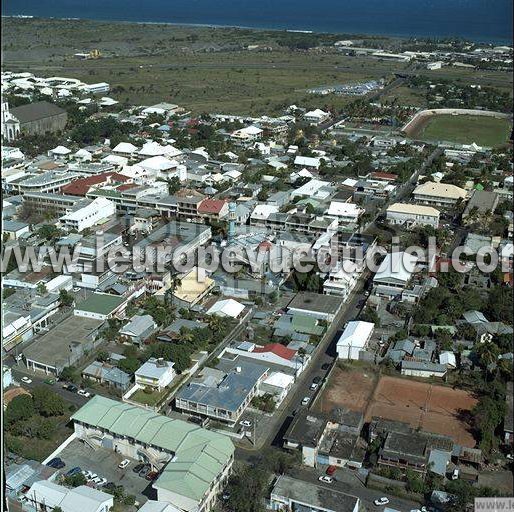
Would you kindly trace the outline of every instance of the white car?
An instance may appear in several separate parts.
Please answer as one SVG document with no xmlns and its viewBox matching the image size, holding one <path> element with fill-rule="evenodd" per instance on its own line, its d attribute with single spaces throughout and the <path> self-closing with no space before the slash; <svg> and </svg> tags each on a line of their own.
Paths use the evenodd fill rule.
<svg viewBox="0 0 514 512">
<path fill-rule="evenodd" d="M 248 420 L 244 420 L 240 422 L 241 425 L 245 427 L 250 427 L 252 426 L 252 422 Z"/>
<path fill-rule="evenodd" d="M 21 381 L 27 384 L 31 384 L 32 382 L 32 380 L 30 378 L 26 377 L 22 377 Z"/>
<path fill-rule="evenodd" d="M 318 388 L 318 384 L 316 383 L 312 383 L 310 387 L 310 390 L 314 391 L 315 390 Z"/>
<path fill-rule="evenodd" d="M 302 400 L 301 404 L 303 405 L 307 405 L 310 401 L 310 397 L 304 397 Z"/>
<path fill-rule="evenodd" d="M 118 466 L 118 468 L 123 469 L 127 468 L 130 463 L 130 460 L 128 459 L 124 459 Z"/>
<path fill-rule="evenodd" d="M 318 478 L 319 481 L 331 484 L 334 481 L 332 477 L 325 475 L 323 475 Z"/>
<path fill-rule="evenodd" d="M 82 389 L 79 389 L 76 393 L 87 398 L 90 398 L 91 396 L 92 395 L 88 392 Z"/>
<path fill-rule="evenodd" d="M 374 500 L 374 505 L 379 506 L 386 505 L 389 503 L 389 499 L 386 497 L 381 497 L 381 498 Z"/>
<path fill-rule="evenodd" d="M 507 454 L 506 457 L 509 460 L 514 460 L 514 455 L 512 454 Z"/>
</svg>

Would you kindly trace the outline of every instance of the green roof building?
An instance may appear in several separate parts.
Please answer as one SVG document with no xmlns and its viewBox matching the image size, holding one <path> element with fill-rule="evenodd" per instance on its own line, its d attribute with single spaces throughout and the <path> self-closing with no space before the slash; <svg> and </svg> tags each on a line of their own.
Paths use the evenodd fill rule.
<svg viewBox="0 0 514 512">
<path fill-rule="evenodd" d="M 127 300 L 125 297 L 103 293 L 93 293 L 85 300 L 77 304 L 74 311 L 74 315 L 79 317 L 92 318 L 100 320 L 106 320 L 122 310 L 126 306 Z"/>
<path fill-rule="evenodd" d="M 159 501 L 169 502 L 180 510 L 186 512 L 207 512 L 212 508 L 223 483 L 228 477 L 233 463 L 234 446 L 231 440 L 226 436 L 177 419 L 172 419 L 142 408 L 96 395 L 72 416 L 76 435 L 90 445 L 110 448 L 125 456 L 151 464 L 157 470 L 161 470 L 161 474 L 153 485 L 157 492 Z"/>
</svg>

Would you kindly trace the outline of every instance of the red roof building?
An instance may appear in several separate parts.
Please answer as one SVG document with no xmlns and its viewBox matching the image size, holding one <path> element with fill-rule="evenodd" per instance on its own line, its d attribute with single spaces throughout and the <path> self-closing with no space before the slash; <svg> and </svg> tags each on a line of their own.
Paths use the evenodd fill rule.
<svg viewBox="0 0 514 512">
<path fill-rule="evenodd" d="M 377 171 L 370 174 L 371 179 L 376 179 L 388 181 L 396 181 L 399 177 L 395 174 Z"/>
<path fill-rule="evenodd" d="M 132 179 L 128 177 L 115 172 L 107 172 L 97 175 L 78 179 L 64 186 L 61 190 L 63 194 L 76 196 L 85 197 L 92 187 L 112 184 L 129 182 Z"/>
<path fill-rule="evenodd" d="M 253 349 L 253 353 L 264 353 L 271 352 L 276 355 L 284 359 L 288 360 L 292 360 L 296 353 L 296 351 L 288 348 L 278 343 L 272 343 L 262 347 Z"/>
<path fill-rule="evenodd" d="M 211 215 L 219 217 L 226 215 L 228 212 L 228 203 L 224 200 L 205 198 L 198 206 L 198 213 L 202 215 Z"/>
</svg>

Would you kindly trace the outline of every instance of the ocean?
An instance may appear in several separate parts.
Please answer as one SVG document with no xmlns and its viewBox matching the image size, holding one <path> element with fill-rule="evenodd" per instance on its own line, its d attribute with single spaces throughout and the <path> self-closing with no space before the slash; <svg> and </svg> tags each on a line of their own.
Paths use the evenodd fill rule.
<svg viewBox="0 0 514 512">
<path fill-rule="evenodd" d="M 513 0 L 4 0 L 2 4 L 2 16 L 22 15 L 63 18 L 77 18 L 139 22 L 154 22 L 296 30 L 349 34 L 361 34 L 432 38 L 458 37 L 475 41 L 502 44 L 511 44 L 513 35 Z"/>
</svg>

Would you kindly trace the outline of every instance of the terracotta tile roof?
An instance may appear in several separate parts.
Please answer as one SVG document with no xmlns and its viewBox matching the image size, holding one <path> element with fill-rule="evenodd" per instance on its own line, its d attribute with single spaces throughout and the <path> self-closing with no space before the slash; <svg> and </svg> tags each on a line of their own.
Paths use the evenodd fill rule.
<svg viewBox="0 0 514 512">
<path fill-rule="evenodd" d="M 82 196 L 86 196 L 92 186 L 102 184 L 119 182 L 123 183 L 130 180 L 128 177 L 114 172 L 107 172 L 97 175 L 78 179 L 66 185 L 62 189 L 62 193 L 67 195 Z"/>
<path fill-rule="evenodd" d="M 297 352 L 284 346 L 278 343 L 272 343 L 263 347 L 254 349 L 253 353 L 264 353 L 271 352 L 278 356 L 288 360 L 292 359 Z"/>
<path fill-rule="evenodd" d="M 393 181 L 397 180 L 398 176 L 395 174 L 377 171 L 378 172 L 375 172 L 371 173 L 371 177 L 377 179 L 381 179 Z"/>
<path fill-rule="evenodd" d="M 198 212 L 206 214 L 219 214 L 222 209 L 225 205 L 227 201 L 216 199 L 205 199 L 198 205 Z"/>
</svg>

